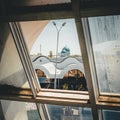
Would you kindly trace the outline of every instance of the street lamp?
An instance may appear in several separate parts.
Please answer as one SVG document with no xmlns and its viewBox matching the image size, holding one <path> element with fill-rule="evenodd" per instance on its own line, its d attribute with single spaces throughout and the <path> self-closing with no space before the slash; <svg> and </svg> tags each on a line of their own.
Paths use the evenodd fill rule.
<svg viewBox="0 0 120 120">
<path fill-rule="evenodd" d="M 56 24 L 53 20 L 53 25 L 54 25 L 57 31 L 57 40 L 56 53 L 56 58 L 55 71 L 55 78 L 54 85 L 54 89 L 56 89 L 57 77 L 56 79 L 57 67 L 57 58 L 58 50 L 59 38 L 59 34 L 63 26 L 64 27 L 66 23 L 67 22 L 62 23 L 61 27 L 58 29 Z"/>
</svg>

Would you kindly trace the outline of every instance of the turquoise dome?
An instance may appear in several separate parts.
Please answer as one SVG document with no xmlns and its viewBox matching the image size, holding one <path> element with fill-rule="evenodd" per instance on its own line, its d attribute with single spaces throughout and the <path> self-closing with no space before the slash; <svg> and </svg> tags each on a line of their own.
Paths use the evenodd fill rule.
<svg viewBox="0 0 120 120">
<path fill-rule="evenodd" d="M 61 53 L 62 54 L 69 55 L 70 53 L 70 49 L 69 48 L 65 46 L 62 50 Z"/>
</svg>

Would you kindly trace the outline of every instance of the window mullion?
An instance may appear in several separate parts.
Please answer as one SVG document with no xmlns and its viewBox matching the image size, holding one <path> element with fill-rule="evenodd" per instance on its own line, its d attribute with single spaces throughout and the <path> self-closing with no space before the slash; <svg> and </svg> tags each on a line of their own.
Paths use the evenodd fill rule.
<svg viewBox="0 0 120 120">
<path fill-rule="evenodd" d="M 83 63 L 85 71 L 86 80 L 88 88 L 88 90 L 90 98 L 90 104 L 92 107 L 93 120 L 99 120 L 98 112 L 97 108 L 96 103 L 95 95 L 93 87 L 92 78 L 91 74 L 89 61 L 87 49 L 85 41 L 85 38 L 83 29 L 82 22 L 80 14 L 80 1 L 78 0 L 73 1 L 73 0 L 72 1 L 72 7 L 76 23 L 77 31 L 78 31 L 78 35 L 81 51 L 82 56 L 83 60 Z"/>
<path fill-rule="evenodd" d="M 95 98 L 96 102 L 97 101 L 99 100 L 97 99 L 99 96 L 99 89 L 97 88 L 99 88 L 98 84 L 96 71 L 95 67 L 95 63 L 93 54 L 91 40 L 89 27 L 88 23 L 88 19 L 86 18 L 82 18 L 82 22 L 83 30 L 85 38 L 86 47 L 88 58 L 88 60 L 90 68 L 91 77 L 92 81 L 91 80 L 92 84 Z"/>
<path fill-rule="evenodd" d="M 49 113 L 47 109 L 47 108 L 46 104 L 36 103 L 36 104 L 39 114 L 41 120 L 51 120 Z"/>
<path fill-rule="evenodd" d="M 85 71 L 87 86 L 88 86 L 88 90 L 90 98 L 90 103 L 92 107 L 93 119 L 95 120 L 99 120 L 98 111 L 96 105 L 95 93 L 94 92 L 92 78 L 91 74 L 89 61 L 87 49 L 86 44 L 88 43 L 85 43 L 85 39 L 83 29 L 81 18 L 80 20 L 76 20 L 77 29 L 78 31 L 79 40 L 81 47 L 80 45 L 82 54 L 83 62 Z"/>
</svg>

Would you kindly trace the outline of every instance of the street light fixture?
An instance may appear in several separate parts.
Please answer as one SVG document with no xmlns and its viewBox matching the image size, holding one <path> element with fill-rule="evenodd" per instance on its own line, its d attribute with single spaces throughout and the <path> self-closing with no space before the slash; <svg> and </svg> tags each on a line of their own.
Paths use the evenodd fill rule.
<svg viewBox="0 0 120 120">
<path fill-rule="evenodd" d="M 57 77 L 56 79 L 57 69 L 57 60 L 58 50 L 59 38 L 59 34 L 63 26 L 64 27 L 66 23 L 67 22 L 62 23 L 61 28 L 60 26 L 59 30 L 55 22 L 53 20 L 53 25 L 54 25 L 57 31 L 57 40 L 56 53 L 56 58 L 55 71 L 55 78 L 54 85 L 54 89 L 56 89 Z"/>
</svg>

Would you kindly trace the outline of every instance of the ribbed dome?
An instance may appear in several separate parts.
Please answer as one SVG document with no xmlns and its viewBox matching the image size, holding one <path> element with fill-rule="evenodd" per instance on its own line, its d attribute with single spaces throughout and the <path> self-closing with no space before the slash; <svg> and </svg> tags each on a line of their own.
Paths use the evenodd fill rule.
<svg viewBox="0 0 120 120">
<path fill-rule="evenodd" d="M 70 53 L 70 49 L 66 46 L 62 49 L 61 53 L 71 54 Z"/>
</svg>

